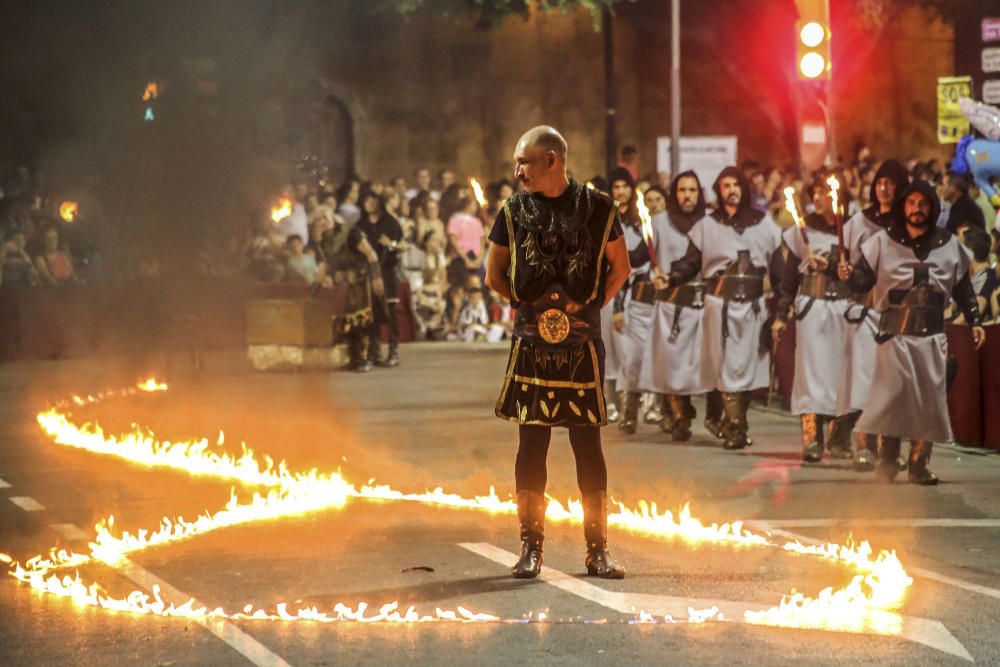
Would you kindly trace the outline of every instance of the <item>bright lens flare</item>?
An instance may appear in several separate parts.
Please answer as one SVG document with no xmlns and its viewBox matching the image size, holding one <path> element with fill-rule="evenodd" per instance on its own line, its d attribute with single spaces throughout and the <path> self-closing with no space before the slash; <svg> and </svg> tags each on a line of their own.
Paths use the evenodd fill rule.
<svg viewBox="0 0 1000 667">
<path fill-rule="evenodd" d="M 62 220 L 68 223 L 74 222 L 79 212 L 79 207 L 77 202 L 73 201 L 64 201 L 59 206 L 59 215 Z"/>
<path fill-rule="evenodd" d="M 817 46 L 826 38 L 826 30 L 819 22 L 812 21 L 805 24 L 800 31 L 800 39 L 805 46 L 812 48 Z"/>
<path fill-rule="evenodd" d="M 487 205 L 487 200 L 485 196 L 483 188 L 477 179 L 473 177 L 470 180 L 470 185 L 476 200 L 481 207 L 485 208 Z"/>
<path fill-rule="evenodd" d="M 827 65 L 824 57 L 818 53 L 814 52 L 808 52 L 800 60 L 799 67 L 802 74 L 806 77 L 812 79 L 819 77 L 825 70 Z"/>
<path fill-rule="evenodd" d="M 275 224 L 288 217 L 292 214 L 293 206 L 291 198 L 285 195 L 280 198 L 277 201 L 271 208 L 271 219 Z"/>
<path fill-rule="evenodd" d="M 508 619 L 463 608 L 421 613 L 393 602 L 371 611 L 365 602 L 335 604 L 330 612 L 311 607 L 292 609 L 284 602 L 277 602 L 271 612 L 246 604 L 239 613 L 205 608 L 191 600 L 179 606 L 165 602 L 155 586 L 151 594 L 136 590 L 124 597 L 110 595 L 97 583 L 86 583 L 79 575 L 57 574 L 60 570 L 73 569 L 97 562 L 122 564 L 129 554 L 190 539 L 220 529 L 320 511 L 339 510 L 353 500 L 401 501 L 493 514 L 516 515 L 516 503 L 499 497 L 493 487 L 486 496 L 465 497 L 438 489 L 413 494 L 371 482 L 358 488 L 339 473 L 295 472 L 265 456 L 260 458 L 244 445 L 238 456 L 221 449 L 226 443 L 221 433 L 213 446 L 207 438 L 181 442 L 160 441 L 140 426 L 121 436 L 106 435 L 98 424 L 76 425 L 66 411 L 112 398 L 164 392 L 168 387 L 152 378 L 123 391 L 71 397 L 36 415 L 40 427 L 55 443 L 113 457 L 152 468 L 163 468 L 260 489 L 244 500 L 234 492 L 223 509 L 191 519 L 164 517 L 154 530 L 119 531 L 115 516 L 98 521 L 88 554 L 55 549 L 21 563 L 0 552 L 0 561 L 8 565 L 10 575 L 40 592 L 73 600 L 76 604 L 141 614 L 174 617 L 283 621 L 412 623 L 435 622 L 523 622 L 532 616 Z M 655 503 L 641 501 L 634 509 L 617 502 L 608 515 L 609 525 L 641 537 L 664 540 L 679 540 L 691 545 L 727 544 L 736 548 L 776 548 L 803 557 L 820 558 L 852 569 L 856 574 L 846 587 L 824 589 L 814 598 L 794 591 L 771 609 L 744 611 L 744 623 L 853 632 L 862 630 L 890 634 L 902 632 L 902 618 L 898 612 L 912 581 L 893 551 L 875 554 L 869 544 L 806 546 L 796 542 L 779 543 L 745 529 L 741 522 L 704 525 L 684 506 L 678 515 L 658 509 Z M 583 514 L 579 500 L 563 504 L 551 498 L 545 516 L 551 522 L 582 525 Z M 715 608 L 704 610 L 689 609 L 688 623 L 728 620 Z M 637 610 L 638 623 L 677 622 L 666 616 L 662 620 Z M 533 622 L 543 622 L 547 617 L 538 613 Z"/>
</svg>

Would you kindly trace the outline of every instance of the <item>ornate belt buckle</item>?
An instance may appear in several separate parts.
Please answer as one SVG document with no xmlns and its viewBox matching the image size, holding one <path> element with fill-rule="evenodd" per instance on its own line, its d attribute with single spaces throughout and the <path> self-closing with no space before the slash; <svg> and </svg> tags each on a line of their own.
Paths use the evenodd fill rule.
<svg viewBox="0 0 1000 667">
<path fill-rule="evenodd" d="M 550 344 L 557 344 L 563 342 L 568 336 L 570 332 L 570 322 L 569 318 L 565 312 L 556 308 L 550 308 L 542 313 L 538 318 L 537 323 L 540 337 L 546 342 Z"/>
</svg>

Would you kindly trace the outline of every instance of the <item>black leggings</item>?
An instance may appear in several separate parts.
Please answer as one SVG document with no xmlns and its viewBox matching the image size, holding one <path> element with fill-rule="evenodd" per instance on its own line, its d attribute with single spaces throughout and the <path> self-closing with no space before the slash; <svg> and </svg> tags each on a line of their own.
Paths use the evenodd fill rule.
<svg viewBox="0 0 1000 667">
<path fill-rule="evenodd" d="M 519 445 L 515 465 L 516 491 L 532 491 L 544 494 L 547 481 L 547 455 L 552 431 L 551 427 L 535 425 L 519 425 Z M 578 483 L 581 493 L 585 495 L 607 489 L 607 469 L 601 446 L 600 429 L 596 427 L 569 427 L 569 439 L 575 457 Z"/>
</svg>

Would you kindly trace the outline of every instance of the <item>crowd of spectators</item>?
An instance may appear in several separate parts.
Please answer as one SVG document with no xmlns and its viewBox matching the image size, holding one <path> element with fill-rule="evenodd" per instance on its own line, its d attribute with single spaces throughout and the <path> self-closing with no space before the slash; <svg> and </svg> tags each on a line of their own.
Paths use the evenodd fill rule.
<svg viewBox="0 0 1000 667">
<path fill-rule="evenodd" d="M 479 190 L 447 168 L 434 174 L 422 166 L 408 179 L 400 175 L 383 181 L 352 178 L 335 187 L 321 178 L 301 178 L 282 189 L 271 205 L 254 216 L 248 235 L 211 244 L 226 251 L 226 258 L 204 258 L 200 268 L 206 274 L 268 282 L 296 283 L 321 288 L 332 284 L 323 252 L 322 238 L 337 226 L 356 226 L 372 208 L 372 220 L 383 218 L 399 228 L 398 238 L 374 240 L 373 245 L 392 243 L 398 259 L 394 267 L 400 282 L 408 286 L 407 294 L 421 340 L 501 340 L 509 334 L 512 322 L 510 305 L 483 287 L 489 232 L 503 203 L 520 185 L 505 179 L 485 184 Z M 22 167 L 4 177 L 0 199 L 0 287 L 35 287 L 79 284 L 95 277 L 102 257 L 77 215 L 79 209 L 60 210 L 67 202 L 48 194 L 43 177 Z M 974 257 L 974 283 L 989 321 L 1000 315 L 1000 268 L 995 261 L 1000 247 L 1000 230 L 996 230 L 996 213 L 985 196 L 966 175 L 949 173 L 941 161 L 909 159 L 905 163 L 912 179 L 924 179 L 936 186 L 943 205 L 938 224 L 959 235 Z M 747 160 L 740 165 L 749 183 L 752 204 L 786 227 L 794 223 L 785 206 L 784 191 L 789 185 L 798 193 L 800 210 L 810 213 L 811 202 L 804 194 L 808 177 L 794 167 L 772 167 Z M 839 166 L 845 180 L 843 194 L 849 216 L 868 207 L 871 184 L 879 164 L 865 145 L 859 145 L 849 163 Z M 638 176 L 636 184 L 643 193 L 656 184 L 669 191 L 669 173 L 642 172 L 635 146 L 625 146 L 619 165 Z M 607 191 L 607 184 L 600 175 L 587 179 L 594 187 Z M 713 199 L 709 183 L 705 184 L 707 199 Z"/>
</svg>

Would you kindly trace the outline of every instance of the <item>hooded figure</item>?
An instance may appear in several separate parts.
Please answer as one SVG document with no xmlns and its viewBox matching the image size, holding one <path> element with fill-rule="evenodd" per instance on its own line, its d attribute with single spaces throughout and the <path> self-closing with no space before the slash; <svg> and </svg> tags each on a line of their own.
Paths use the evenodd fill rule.
<svg viewBox="0 0 1000 667">
<path fill-rule="evenodd" d="M 880 314 L 873 308 L 870 292 L 854 292 L 853 301 L 845 314 L 848 325 L 843 357 L 845 361 L 838 384 L 838 396 L 837 415 L 845 418 L 845 427 L 853 428 L 866 404 L 871 386 Z M 897 160 L 889 159 L 882 163 L 873 179 L 870 196 L 872 204 L 846 222 L 844 226 L 845 247 L 849 263 L 857 265 L 861 258 L 861 247 L 871 237 L 891 228 L 900 214 L 895 205 L 909 185 L 909 176 L 905 167 Z M 876 433 L 855 432 L 855 453 L 853 467 L 858 473 L 874 469 L 880 435 Z M 887 177 L 894 185 L 892 207 L 883 213 L 879 197 L 878 182 Z"/>
<path fill-rule="evenodd" d="M 721 204 L 718 210 L 695 223 L 688 234 L 690 244 L 684 256 L 671 264 L 669 282 L 670 287 L 682 286 L 700 275 L 706 282 L 703 318 L 702 350 L 699 378 L 701 386 L 722 391 L 726 423 L 720 428 L 714 424 L 708 426 L 715 435 L 725 438 L 724 448 L 741 449 L 752 444 L 748 434 L 747 412 L 753 392 L 770 384 L 770 347 L 760 345 L 768 314 L 764 294 L 764 279 L 770 268 L 772 272 L 772 285 L 780 283 L 780 276 L 774 274 L 781 244 L 781 228 L 764 213 L 751 207 L 747 180 L 736 167 L 726 167 L 713 185 Z M 722 191 L 722 181 L 733 177 L 741 189 L 739 200 L 732 203 L 733 215 L 728 213 Z"/>
<path fill-rule="evenodd" d="M 894 159 L 889 159 L 882 163 L 876 172 L 871 185 L 869 197 L 870 206 L 862 211 L 863 215 L 873 222 L 883 227 L 887 227 L 891 221 L 881 212 L 877 188 L 878 181 L 883 178 L 889 178 L 895 185 L 895 193 L 896 199 L 909 186 L 909 175 L 904 165 Z"/>
<path fill-rule="evenodd" d="M 692 169 L 681 173 L 671 181 L 669 194 L 665 195 L 667 202 L 667 210 L 671 223 L 684 234 L 688 233 L 693 225 L 705 215 L 707 204 L 704 197 L 704 191 L 697 175 Z M 686 178 L 693 178 L 698 186 L 698 197 L 696 205 L 692 212 L 686 213 L 681 209 L 678 199 L 678 193 L 680 180 Z"/>
<path fill-rule="evenodd" d="M 702 381 L 701 366 L 702 344 L 702 317 L 704 302 L 704 283 L 699 279 L 693 282 L 664 290 L 658 290 L 649 332 L 646 338 L 639 383 L 641 389 L 666 395 L 673 419 L 662 422 L 660 428 L 670 433 L 674 442 L 690 440 L 691 424 L 695 415 L 690 396 L 707 392 L 714 387 Z M 706 204 L 702 187 L 694 171 L 685 171 L 673 179 L 667 197 L 667 211 L 654 215 L 651 221 L 658 270 L 667 272 L 672 264 L 685 256 L 690 244 L 688 234 L 696 223 L 705 217 Z M 685 212 L 678 201 L 682 180 L 686 190 L 690 188 L 692 179 L 697 191 L 697 199 L 693 210 Z M 708 416 L 717 423 L 721 418 L 721 400 L 714 400 L 714 414 Z"/>
<path fill-rule="evenodd" d="M 856 428 L 863 433 L 879 433 L 877 472 L 880 479 L 890 483 L 899 471 L 897 463 L 902 438 L 911 439 L 908 472 L 910 482 L 924 485 L 937 484 L 937 477 L 927 469 L 933 442 L 953 439 L 947 404 L 947 345 L 943 312 L 950 295 L 964 314 L 979 345 L 985 336 L 976 299 L 969 274 L 970 256 L 957 237 L 935 225 L 941 207 L 933 187 L 924 181 L 915 181 L 901 194 L 893 209 L 893 223 L 886 233 L 872 236 L 861 246 L 861 255 L 850 277 L 851 286 L 859 291 L 871 290 L 873 308 L 880 312 L 879 336 L 874 357 L 872 385 Z M 926 215 L 918 208 L 906 217 L 906 203 L 909 198 L 926 200 Z M 923 231 L 911 235 L 911 228 Z"/>
<path fill-rule="evenodd" d="M 765 213 L 751 207 L 750 183 L 741 170 L 734 166 L 729 166 L 722 170 L 713 184 L 713 190 L 719 203 L 719 208 L 712 216 L 721 222 L 726 221 L 739 232 L 759 222 L 765 217 Z M 741 195 L 734 214 L 730 217 L 725 208 L 720 186 L 721 181 L 728 177 L 735 178 L 739 184 Z"/>
<path fill-rule="evenodd" d="M 793 226 L 782 232 L 787 256 L 776 317 L 780 320 L 774 327 L 776 337 L 792 320 L 796 333 L 794 376 L 790 402 L 791 412 L 801 416 L 802 456 L 806 463 L 816 463 L 822 460 L 825 450 L 834 458 L 851 458 L 851 417 L 838 417 L 838 381 L 843 373 L 844 357 L 830 351 L 843 349 L 850 328 L 844 314 L 850 303 L 851 291 L 836 275 L 840 255 L 836 220 L 831 191 L 827 181 L 830 172 L 822 171 L 817 173 L 808 191 L 817 211 L 806 216 L 803 228 Z M 817 264 L 813 257 L 826 260 L 825 264 Z"/>
</svg>

